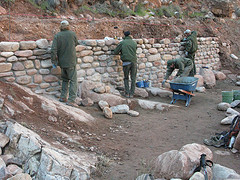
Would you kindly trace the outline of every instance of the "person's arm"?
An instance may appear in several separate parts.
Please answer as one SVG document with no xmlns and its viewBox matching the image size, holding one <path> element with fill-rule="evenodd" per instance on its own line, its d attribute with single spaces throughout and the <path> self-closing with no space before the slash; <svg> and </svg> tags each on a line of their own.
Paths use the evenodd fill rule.
<svg viewBox="0 0 240 180">
<path fill-rule="evenodd" d="M 192 42 L 193 41 L 189 40 L 187 42 L 186 40 L 185 47 L 185 51 L 189 52 L 191 50 L 192 46 Z"/>
<path fill-rule="evenodd" d="M 117 55 L 121 52 L 122 48 L 122 43 L 119 43 L 115 50 L 114 49 L 114 54 Z"/>
<path fill-rule="evenodd" d="M 58 63 L 56 62 L 58 62 L 57 49 L 57 36 L 55 36 L 52 44 L 51 51 L 51 61 L 53 65 L 53 67 L 56 67 Z"/>
<path fill-rule="evenodd" d="M 166 74 L 164 78 L 164 80 L 167 80 L 174 70 L 174 68 L 168 68 L 166 72 Z"/>
<path fill-rule="evenodd" d="M 75 46 L 79 45 L 79 42 L 78 42 L 76 34 L 75 34 L 74 38 Z"/>
</svg>

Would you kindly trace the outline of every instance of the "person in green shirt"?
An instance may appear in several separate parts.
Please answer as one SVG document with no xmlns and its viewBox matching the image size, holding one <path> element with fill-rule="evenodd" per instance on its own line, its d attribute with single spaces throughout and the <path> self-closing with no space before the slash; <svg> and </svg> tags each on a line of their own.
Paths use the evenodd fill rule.
<svg viewBox="0 0 240 180">
<path fill-rule="evenodd" d="M 170 60 L 167 61 L 167 69 L 166 74 L 162 83 L 162 85 L 164 85 L 166 81 L 175 69 L 178 69 L 178 71 L 175 78 L 178 77 L 182 77 L 189 76 L 190 71 L 193 69 L 193 63 L 191 59 L 182 57 L 181 58 Z"/>
<path fill-rule="evenodd" d="M 185 48 L 185 53 L 186 57 L 191 59 L 193 62 L 193 68 L 191 72 L 190 71 L 190 76 L 194 76 L 196 73 L 195 58 L 195 54 L 198 48 L 197 39 L 197 33 L 196 31 L 192 31 L 188 29 L 184 32 L 184 33 L 186 37 L 182 41 Z"/>
<path fill-rule="evenodd" d="M 115 56 L 116 55 L 120 53 L 121 59 L 123 62 L 124 81 L 125 91 L 125 97 L 129 97 L 132 98 L 134 94 L 135 90 L 136 79 L 137 71 L 137 55 L 136 57 L 137 44 L 134 40 L 133 42 L 131 35 L 130 37 L 130 31 L 126 31 L 125 33 L 124 31 L 124 38 L 118 45 L 114 51 Z M 129 75 L 130 73 L 131 81 L 131 89 L 129 89 Z"/>
<path fill-rule="evenodd" d="M 78 44 L 77 38 L 75 32 L 69 30 L 69 22 L 65 20 L 61 22 L 60 27 L 60 32 L 57 33 L 54 37 L 51 50 L 51 60 L 54 68 L 59 65 L 61 69 L 62 86 L 61 93 L 59 101 L 63 102 L 67 102 L 68 105 L 72 106 L 76 106 L 78 105 L 74 102 L 77 96 L 77 76 L 76 65 L 77 63 L 76 50 L 75 48 Z M 68 99 L 67 100 L 68 93 L 69 95 Z"/>
</svg>

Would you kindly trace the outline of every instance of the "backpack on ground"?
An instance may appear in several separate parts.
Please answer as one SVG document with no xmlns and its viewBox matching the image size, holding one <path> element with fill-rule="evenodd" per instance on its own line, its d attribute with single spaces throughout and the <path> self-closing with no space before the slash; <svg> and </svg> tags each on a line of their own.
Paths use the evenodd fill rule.
<svg viewBox="0 0 240 180">
<path fill-rule="evenodd" d="M 232 137 L 237 137 L 238 134 L 240 130 L 240 115 L 237 115 L 233 120 L 231 124 L 230 129 L 229 131 L 224 131 L 220 133 L 216 133 L 215 136 L 211 136 L 211 138 L 209 139 L 204 139 L 203 143 L 209 146 L 220 147 L 224 146 L 225 148 L 230 147 L 228 148 L 232 148 L 232 144 L 231 143 L 229 147 L 229 143 L 230 143 Z"/>
<path fill-rule="evenodd" d="M 233 120 L 230 127 L 230 130 L 225 134 L 224 139 L 225 147 L 229 146 L 230 141 L 233 136 L 236 137 L 237 137 L 238 134 L 240 130 L 240 115 L 237 115 Z"/>
</svg>

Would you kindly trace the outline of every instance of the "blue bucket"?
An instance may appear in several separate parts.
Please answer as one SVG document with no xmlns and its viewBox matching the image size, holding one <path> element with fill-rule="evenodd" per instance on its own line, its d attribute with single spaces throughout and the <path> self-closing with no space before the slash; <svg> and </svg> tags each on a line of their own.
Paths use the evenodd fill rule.
<svg viewBox="0 0 240 180">
<path fill-rule="evenodd" d="M 140 81 L 136 83 L 137 85 L 137 87 L 142 88 L 144 87 L 144 81 Z"/>
<path fill-rule="evenodd" d="M 144 81 L 144 87 L 149 87 L 149 81 Z"/>
</svg>

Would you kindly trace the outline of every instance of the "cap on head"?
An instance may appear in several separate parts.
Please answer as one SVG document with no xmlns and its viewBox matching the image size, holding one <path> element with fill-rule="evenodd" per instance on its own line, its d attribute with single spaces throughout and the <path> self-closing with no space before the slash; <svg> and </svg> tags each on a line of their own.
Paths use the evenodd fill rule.
<svg viewBox="0 0 240 180">
<path fill-rule="evenodd" d="M 187 29 L 188 30 L 184 31 L 184 34 L 190 34 L 191 32 L 191 30 Z"/>
<path fill-rule="evenodd" d="M 130 35 L 130 31 L 125 31 L 124 34 L 125 36 L 129 36 Z"/>
<path fill-rule="evenodd" d="M 69 22 L 67 20 L 63 20 L 62 22 L 61 20 L 61 25 L 64 26 L 69 26 Z"/>
</svg>

